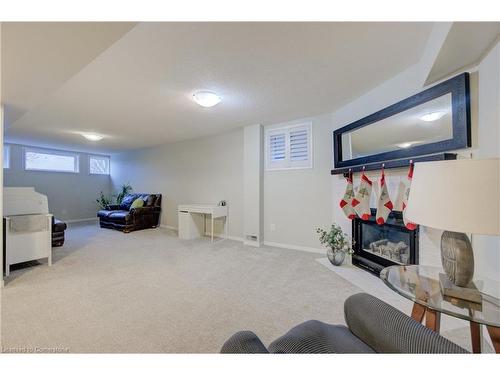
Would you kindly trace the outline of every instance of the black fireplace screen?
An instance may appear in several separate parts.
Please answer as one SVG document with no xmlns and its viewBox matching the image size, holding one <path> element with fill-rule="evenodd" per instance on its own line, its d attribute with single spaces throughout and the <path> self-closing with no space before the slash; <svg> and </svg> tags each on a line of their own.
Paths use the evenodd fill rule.
<svg viewBox="0 0 500 375">
<path fill-rule="evenodd" d="M 418 263 L 418 227 L 414 230 L 410 230 L 406 228 L 403 222 L 401 213 L 396 211 L 392 212 L 384 225 L 378 225 L 375 220 L 375 210 L 372 209 L 372 215 L 369 220 L 364 221 L 356 217 L 353 221 L 353 227 L 354 253 L 352 258 L 353 264 L 363 267 L 378 275 L 382 269 L 391 265 L 405 265 Z"/>
<path fill-rule="evenodd" d="M 362 222 L 361 225 L 362 237 L 361 250 L 378 256 L 402 265 L 410 264 L 410 237 L 409 233 L 400 231 L 392 227 L 386 226 L 381 227 L 380 225 L 372 223 L 367 224 Z"/>
</svg>

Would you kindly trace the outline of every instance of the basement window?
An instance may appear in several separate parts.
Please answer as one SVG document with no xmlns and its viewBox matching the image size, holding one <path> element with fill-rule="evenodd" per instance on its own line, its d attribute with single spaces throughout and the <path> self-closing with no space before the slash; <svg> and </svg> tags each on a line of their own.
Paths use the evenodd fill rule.
<svg viewBox="0 0 500 375">
<path fill-rule="evenodd" d="M 78 154 L 69 152 L 34 148 L 24 148 L 24 169 L 34 171 L 62 172 L 79 173 L 79 159 Z"/>
<path fill-rule="evenodd" d="M 89 156 L 89 173 L 92 174 L 105 175 L 109 175 L 110 173 L 110 158 L 107 156 L 97 156 L 91 155 L 93 156 Z"/>
<path fill-rule="evenodd" d="M 312 124 L 310 123 L 267 129 L 265 133 L 266 163 L 266 170 L 278 170 L 295 169 L 312 168 Z"/>
</svg>

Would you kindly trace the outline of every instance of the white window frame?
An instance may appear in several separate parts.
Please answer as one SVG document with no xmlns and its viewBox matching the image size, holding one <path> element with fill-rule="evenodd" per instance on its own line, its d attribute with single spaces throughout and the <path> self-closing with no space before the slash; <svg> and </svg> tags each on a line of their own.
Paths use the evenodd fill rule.
<svg viewBox="0 0 500 375">
<path fill-rule="evenodd" d="M 110 156 L 104 155 L 95 155 L 91 154 L 89 155 L 88 156 L 88 167 L 89 175 L 98 175 L 109 176 L 111 173 L 111 169 Z M 95 159 L 107 160 L 108 166 L 108 173 L 95 173 L 91 172 L 90 163 L 92 158 Z"/>
<path fill-rule="evenodd" d="M 3 169 L 10 169 L 11 167 L 11 148 L 10 144 L 4 144 L 3 147 Z"/>
<path fill-rule="evenodd" d="M 269 171 L 303 169 L 308 169 L 313 168 L 313 142 L 312 123 L 310 122 L 276 127 L 271 127 L 265 130 L 265 170 Z M 305 161 L 290 161 L 290 133 L 297 130 L 306 130 L 308 138 L 308 159 Z M 276 162 L 271 162 L 270 157 L 270 137 L 279 134 L 285 134 L 285 160 Z"/>
<path fill-rule="evenodd" d="M 79 174 L 79 154 L 74 152 L 57 150 L 41 148 L 33 147 L 23 147 L 23 169 L 26 171 L 35 171 L 61 173 L 70 173 Z M 26 165 L 26 152 L 33 152 L 45 154 L 50 155 L 57 155 L 73 157 L 74 159 L 74 169 L 75 170 L 71 171 L 52 169 L 48 169 L 28 168 Z"/>
</svg>

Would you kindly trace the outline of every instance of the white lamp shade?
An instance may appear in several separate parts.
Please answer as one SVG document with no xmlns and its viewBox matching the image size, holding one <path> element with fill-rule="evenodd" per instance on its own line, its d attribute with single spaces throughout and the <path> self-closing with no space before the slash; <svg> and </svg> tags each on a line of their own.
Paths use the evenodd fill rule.
<svg viewBox="0 0 500 375">
<path fill-rule="evenodd" d="M 416 163 L 413 175 L 406 213 L 407 219 L 418 224 L 439 229 L 457 232 L 490 235 L 500 235 L 500 186 L 499 182 L 500 168 L 500 158 L 479 160 L 470 159 L 460 160 Z"/>
</svg>

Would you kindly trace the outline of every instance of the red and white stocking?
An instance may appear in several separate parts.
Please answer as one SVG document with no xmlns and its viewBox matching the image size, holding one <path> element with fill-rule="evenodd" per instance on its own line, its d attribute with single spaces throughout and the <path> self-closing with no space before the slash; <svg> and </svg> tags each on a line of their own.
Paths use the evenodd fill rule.
<svg viewBox="0 0 500 375">
<path fill-rule="evenodd" d="M 357 192 L 356 193 L 354 198 L 351 203 L 354 210 L 357 214 L 362 220 L 368 220 L 371 215 L 370 204 L 370 200 L 372 189 L 372 182 L 363 172 L 361 177 L 361 181 Z"/>
<path fill-rule="evenodd" d="M 346 180 L 347 182 L 346 190 L 344 195 L 340 202 L 340 206 L 344 213 L 347 218 L 351 220 L 355 218 L 356 216 L 355 212 L 351 204 L 354 194 L 352 175 L 352 171 L 349 171 L 349 174 Z"/>
<path fill-rule="evenodd" d="M 416 229 L 417 225 L 414 223 L 407 220 L 406 215 L 406 209 L 409 195 L 411 187 L 411 183 L 413 175 L 413 171 L 414 167 L 413 163 L 411 163 L 410 166 L 407 179 L 408 179 L 407 183 L 405 187 L 405 191 L 403 195 L 402 206 L 402 214 L 404 223 L 407 229 L 412 230 Z"/>
<path fill-rule="evenodd" d="M 387 186 L 385 182 L 385 175 L 383 167 L 380 182 L 380 193 L 377 205 L 376 220 L 377 224 L 382 225 L 386 222 L 389 214 L 393 208 L 393 204 L 388 193 Z"/>
</svg>

